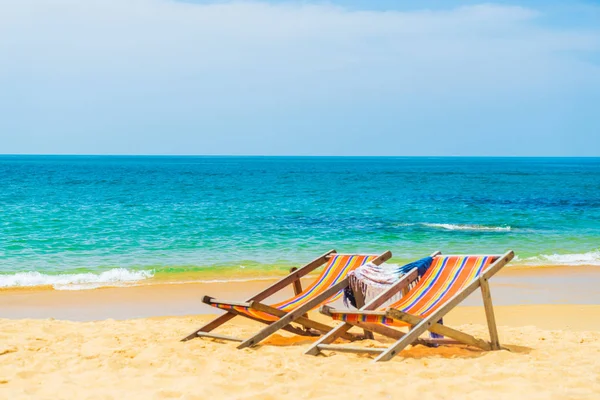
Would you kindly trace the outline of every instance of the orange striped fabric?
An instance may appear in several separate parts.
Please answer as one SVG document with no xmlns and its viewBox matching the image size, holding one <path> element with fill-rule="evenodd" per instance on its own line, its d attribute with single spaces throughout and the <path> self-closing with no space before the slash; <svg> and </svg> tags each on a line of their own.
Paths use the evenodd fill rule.
<svg viewBox="0 0 600 400">
<path fill-rule="evenodd" d="M 426 317 L 436 310 L 481 274 L 494 260 L 494 256 L 437 256 L 430 267 L 418 283 L 408 294 L 398 301 L 378 311 L 382 311 L 391 307 L 416 316 Z M 390 325 L 405 326 L 406 324 L 401 321 L 395 321 L 384 316 L 372 315 L 361 315 L 358 310 L 356 313 L 332 314 L 333 319 L 353 322 L 357 321 Z"/>
<path fill-rule="evenodd" d="M 308 287 L 299 294 L 285 301 L 270 306 L 286 312 L 292 311 L 341 281 L 346 278 L 348 273 L 362 265 L 375 259 L 377 255 L 347 255 L 333 254 L 319 277 Z M 223 304 L 212 305 L 225 310 L 234 310 L 247 315 L 251 317 L 266 321 L 276 321 L 278 317 L 248 307 L 234 306 Z M 341 297 L 343 291 L 339 291 L 329 299 L 315 307 L 315 308 L 323 304 L 332 302 Z"/>
</svg>

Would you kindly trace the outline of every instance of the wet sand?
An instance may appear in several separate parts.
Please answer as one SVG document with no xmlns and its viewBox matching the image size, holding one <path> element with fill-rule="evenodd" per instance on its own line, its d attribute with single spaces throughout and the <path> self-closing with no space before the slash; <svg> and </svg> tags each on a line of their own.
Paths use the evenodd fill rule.
<svg viewBox="0 0 600 400">
<path fill-rule="evenodd" d="M 256 280 L 258 281 L 168 284 L 159 284 L 128 287 L 109 287 L 90 290 L 70 291 L 45 288 L 0 290 L 0 318 L 51 318 L 81 321 L 100 320 L 109 318 L 118 319 L 164 316 L 178 316 L 211 313 L 215 310 L 203 304 L 200 299 L 205 295 L 232 300 L 243 300 L 275 281 L 273 280 Z M 578 267 L 506 268 L 490 280 L 494 304 L 499 305 L 542 304 L 600 304 L 600 267 Z M 476 292 L 465 301 L 463 305 L 481 305 L 480 295 Z M 291 286 L 270 299 L 274 301 L 281 300 L 292 295 Z"/>
</svg>

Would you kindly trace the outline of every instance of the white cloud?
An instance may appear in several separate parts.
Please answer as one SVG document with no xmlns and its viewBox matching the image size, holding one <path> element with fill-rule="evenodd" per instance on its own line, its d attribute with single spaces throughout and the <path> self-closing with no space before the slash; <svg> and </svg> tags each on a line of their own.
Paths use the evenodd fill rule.
<svg viewBox="0 0 600 400">
<path fill-rule="evenodd" d="M 520 7 L 485 5 L 458 8 L 450 11 L 387 12 L 353 11 L 327 5 L 274 5 L 263 3 L 225 3 L 202 5 L 160 0 L 106 0 L 102 1 L 54 0 L 5 2 L 0 23 L 4 26 L 3 42 L 16 44 L 8 55 L 23 61 L 31 61 L 30 67 L 37 73 L 79 72 L 83 73 L 103 71 L 119 74 L 150 74 L 156 77 L 170 72 L 191 74 L 211 71 L 237 73 L 247 67 L 249 74 L 254 69 L 276 72 L 281 68 L 298 72 L 314 70 L 336 71 L 364 66 L 384 68 L 388 65 L 416 76 L 414 66 L 442 70 L 448 67 L 460 75 L 471 75 L 460 71 L 489 69 L 492 60 L 496 75 L 512 63 L 524 61 L 539 63 L 542 57 L 554 57 L 557 62 L 556 51 L 599 50 L 600 41 L 597 33 L 573 32 L 559 32 L 534 26 L 537 12 Z"/>
</svg>

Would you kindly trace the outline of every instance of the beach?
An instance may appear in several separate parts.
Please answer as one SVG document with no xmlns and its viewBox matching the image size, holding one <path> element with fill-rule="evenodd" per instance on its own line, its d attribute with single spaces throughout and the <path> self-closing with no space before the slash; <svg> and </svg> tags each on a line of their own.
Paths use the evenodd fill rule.
<svg viewBox="0 0 600 400">
<path fill-rule="evenodd" d="M 568 291 L 577 289 L 577 282 L 597 280 L 600 274 L 595 268 L 563 268 L 503 270 L 491 283 L 501 344 L 508 350 L 485 352 L 465 346 L 430 348 L 419 345 L 410 347 L 388 363 L 372 363 L 372 355 L 328 352 L 315 357 L 302 354 L 315 339 L 278 332 L 253 349 L 236 350 L 236 343 L 210 339 L 179 340 L 212 318 L 214 311 L 200 304 L 201 295 L 208 294 L 239 300 L 269 282 L 165 285 L 99 289 L 83 291 L 15 290 L 0 292 L 2 316 L 0 320 L 0 398 L 21 399 L 39 398 L 118 399 L 124 398 L 177 399 L 265 399 L 404 398 L 408 399 L 466 398 L 596 399 L 600 392 L 600 305 L 595 304 L 598 290 L 588 292 L 587 305 L 561 301 L 561 296 L 573 298 Z M 479 305 L 480 293 L 476 293 L 444 319 L 445 324 L 483 338 L 488 337 L 483 308 Z M 522 296 L 534 290 L 528 282 L 533 279 L 554 294 L 553 281 L 566 282 L 563 293 L 550 300 L 553 304 L 527 304 Z M 256 331 L 261 325 L 238 317 L 216 331 L 229 336 L 246 337 Z M 376 334 L 375 339 L 356 342 L 359 346 L 382 347 L 391 341 Z M 311 316 L 323 322 L 331 321 L 314 311 Z"/>
<path fill-rule="evenodd" d="M 501 343 L 511 351 L 483 352 L 461 346 L 430 348 L 419 346 L 411 347 L 389 362 L 374 364 L 369 356 L 328 352 L 326 356 L 308 356 L 302 354 L 312 339 L 289 337 L 287 333 L 274 335 L 256 348 L 237 350 L 234 343 L 200 339 L 183 343 L 178 340 L 212 317 L 207 315 L 84 322 L 49 320 L 0 320 L 0 398 L 13 399 L 49 398 L 66 399 L 180 399 L 296 399 L 382 398 L 429 399 L 437 398 L 492 399 L 522 398 L 535 399 L 597 399 L 600 389 L 600 306 L 542 305 L 496 307 Z M 480 308 L 462 307 L 447 317 L 446 324 L 482 337 L 486 335 L 483 312 Z M 237 336 L 248 335 L 258 328 L 254 322 L 233 320 L 221 333 Z M 375 341 L 363 341 L 360 346 L 380 346 L 390 341 L 377 336 Z"/>
</svg>

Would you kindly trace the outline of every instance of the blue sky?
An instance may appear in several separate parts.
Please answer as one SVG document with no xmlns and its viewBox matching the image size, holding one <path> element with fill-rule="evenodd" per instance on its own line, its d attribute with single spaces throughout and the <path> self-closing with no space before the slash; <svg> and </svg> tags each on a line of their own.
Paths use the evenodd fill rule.
<svg viewBox="0 0 600 400">
<path fill-rule="evenodd" d="M 0 0 L 0 153 L 87 154 L 233 154 L 292 155 L 437 155 L 600 156 L 600 4 L 596 2 L 523 1 L 519 2 L 349 0 L 344 2 L 115 0 Z"/>
</svg>

